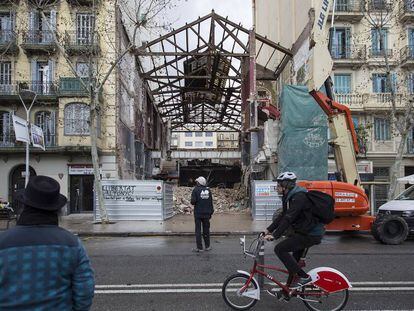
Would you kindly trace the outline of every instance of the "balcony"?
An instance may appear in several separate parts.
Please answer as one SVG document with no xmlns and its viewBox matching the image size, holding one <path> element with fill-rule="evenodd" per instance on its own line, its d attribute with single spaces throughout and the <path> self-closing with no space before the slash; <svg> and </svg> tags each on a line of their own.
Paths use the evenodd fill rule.
<svg viewBox="0 0 414 311">
<path fill-rule="evenodd" d="M 55 100 L 57 97 L 56 86 L 53 82 L 33 81 L 20 81 L 16 83 L 15 93 L 17 96 L 19 91 L 24 89 L 28 89 L 36 93 L 37 95 L 37 99 L 46 101 L 49 100 Z"/>
<path fill-rule="evenodd" d="M 54 43 L 53 34 L 51 31 L 41 30 L 31 30 L 23 33 L 23 43 L 21 46 L 26 52 L 35 54 L 36 53 L 51 53 L 56 51 L 57 47 L 55 41 Z"/>
<path fill-rule="evenodd" d="M 89 96 L 89 90 L 84 87 L 79 79 L 80 78 L 70 77 L 62 77 L 61 79 L 60 77 L 59 90 L 59 96 L 64 97 L 80 97 Z M 87 86 L 89 83 L 89 79 L 87 78 L 81 78 Z"/>
<path fill-rule="evenodd" d="M 98 33 L 87 32 L 80 34 L 77 31 L 65 32 L 65 47 L 69 55 L 73 55 L 98 54 L 100 50 L 99 47 L 99 37 Z"/>
<path fill-rule="evenodd" d="M 353 23 L 361 21 L 364 16 L 365 2 L 364 0 L 344 0 L 340 1 L 336 1 L 335 8 L 335 22 L 349 22 Z M 329 21 L 332 17 L 332 7 L 328 18 Z"/>
<path fill-rule="evenodd" d="M 406 46 L 401 49 L 400 51 L 401 63 L 401 67 L 409 69 L 414 67 L 414 46 L 413 46 L 409 45 L 411 46 Z"/>
<path fill-rule="evenodd" d="M 352 110 L 363 110 L 364 106 L 364 103 L 367 102 L 368 98 L 368 94 L 335 94 L 335 101 L 348 107 Z"/>
<path fill-rule="evenodd" d="M 334 67 L 362 66 L 366 61 L 366 45 L 351 45 L 343 46 L 333 45 L 331 48 L 331 55 L 334 62 Z"/>
<path fill-rule="evenodd" d="M 97 5 L 101 2 L 98 0 L 67 0 L 67 1 L 70 5 L 77 6 L 88 6 Z"/>
<path fill-rule="evenodd" d="M 383 14 L 386 12 L 391 12 L 393 8 L 391 3 L 389 2 L 394 0 L 386 1 L 388 0 L 370 0 L 369 2 L 368 0 L 368 5 L 367 7 L 368 11 L 379 12 L 379 13 L 383 12 Z"/>
<path fill-rule="evenodd" d="M 392 49 L 371 49 L 373 48 L 369 49 L 369 57 L 372 58 L 379 58 L 383 59 L 385 56 L 386 54 L 389 59 L 392 59 L 394 55 L 392 54 L 394 54 Z"/>
<path fill-rule="evenodd" d="M 0 53 L 3 54 L 15 55 L 18 54 L 19 50 L 17 43 L 17 37 L 15 32 L 11 30 L 0 30 Z"/>
<path fill-rule="evenodd" d="M 403 0 L 400 2 L 399 13 L 399 18 L 402 23 L 410 23 L 414 22 L 414 7 L 412 3 L 412 1 L 407 0 Z"/>
<path fill-rule="evenodd" d="M 15 135 L 12 126 L 10 126 L 5 132 L 1 133 L 0 134 L 0 148 L 13 148 L 15 145 Z"/>
</svg>

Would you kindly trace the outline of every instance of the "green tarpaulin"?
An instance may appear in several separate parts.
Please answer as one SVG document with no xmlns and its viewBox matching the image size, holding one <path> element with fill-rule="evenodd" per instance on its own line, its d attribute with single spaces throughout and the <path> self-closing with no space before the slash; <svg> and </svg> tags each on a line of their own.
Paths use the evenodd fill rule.
<svg viewBox="0 0 414 311">
<path fill-rule="evenodd" d="M 285 85 L 281 95 L 281 134 L 278 146 L 279 172 L 288 171 L 292 171 L 302 180 L 327 180 L 328 176 L 328 166 L 327 119 L 325 114 L 310 94 L 305 86 L 297 86 Z"/>
</svg>

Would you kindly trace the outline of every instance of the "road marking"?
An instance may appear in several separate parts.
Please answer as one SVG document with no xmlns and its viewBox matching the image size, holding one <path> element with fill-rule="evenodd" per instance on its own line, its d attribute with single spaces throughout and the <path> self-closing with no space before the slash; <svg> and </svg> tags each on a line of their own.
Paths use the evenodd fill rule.
<svg viewBox="0 0 414 311">
<path fill-rule="evenodd" d="M 223 283 L 185 283 L 179 284 L 168 283 L 164 284 L 122 284 L 96 285 L 95 288 L 98 289 L 124 288 L 183 288 L 190 287 L 188 288 L 201 287 L 221 287 Z M 352 286 L 357 287 L 371 286 L 375 286 L 383 288 L 388 288 L 392 285 L 397 285 L 401 286 L 403 285 L 407 286 L 411 285 L 414 286 L 414 281 L 389 281 L 385 282 L 351 282 Z M 266 285 L 275 285 L 272 283 L 266 283 Z M 237 285 L 236 283 L 232 285 Z"/>
</svg>

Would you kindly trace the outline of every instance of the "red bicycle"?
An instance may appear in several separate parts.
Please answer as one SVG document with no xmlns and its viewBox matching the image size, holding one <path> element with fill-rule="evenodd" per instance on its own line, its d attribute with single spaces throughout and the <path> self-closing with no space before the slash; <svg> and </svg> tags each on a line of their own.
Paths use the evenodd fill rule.
<svg viewBox="0 0 414 311">
<path fill-rule="evenodd" d="M 327 267 L 321 267 L 313 269 L 307 273 L 312 277 L 312 282 L 304 286 L 297 288 L 290 288 L 291 284 L 296 281 L 294 277 L 289 276 L 286 284 L 279 281 L 271 275 L 265 272 L 265 270 L 271 270 L 283 273 L 289 275 L 288 271 L 275 266 L 258 264 L 258 259 L 260 248 L 264 240 L 260 234 L 250 245 L 249 250 L 246 250 L 245 241 L 245 237 L 240 239 L 244 255 L 254 259 L 254 263 L 250 273 L 245 271 L 239 270 L 224 281 L 222 288 L 222 295 L 224 300 L 228 306 L 235 310 L 248 310 L 254 306 L 260 298 L 261 290 L 258 282 L 254 276 L 261 275 L 271 281 L 272 286 L 280 289 L 275 295 L 268 289 L 268 293 L 281 299 L 288 301 L 292 298 L 296 298 L 301 300 L 309 310 L 320 311 L 324 310 L 335 311 L 342 310 L 345 306 L 348 300 L 349 294 L 348 289 L 352 286 L 346 277 L 339 271 L 335 269 Z M 301 267 L 305 266 L 306 248 L 299 263 Z"/>
</svg>

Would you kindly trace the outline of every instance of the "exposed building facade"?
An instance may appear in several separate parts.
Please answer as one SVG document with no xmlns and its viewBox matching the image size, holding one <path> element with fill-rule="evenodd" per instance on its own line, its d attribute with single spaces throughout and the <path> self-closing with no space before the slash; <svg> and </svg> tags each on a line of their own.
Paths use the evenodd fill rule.
<svg viewBox="0 0 414 311">
<path fill-rule="evenodd" d="M 393 17 L 383 32 L 383 41 L 378 37 L 365 17 L 364 8 L 369 10 L 375 17 L 375 11 L 387 5 L 386 1 L 345 0 L 336 2 L 334 18 L 334 27 L 331 31 L 331 54 L 334 62 L 333 81 L 337 101 L 348 106 L 352 111 L 354 124 L 366 143 L 361 144 L 362 153 L 357 157 L 361 172 L 372 173 L 375 184 L 369 187 L 372 206 L 376 208 L 385 202 L 390 178 L 390 169 L 395 160 L 400 137 L 396 135 L 392 125 L 387 117 L 390 111 L 390 88 L 385 81 L 385 71 L 384 52 L 389 58 L 397 95 L 397 107 L 401 112 L 406 102 L 413 94 L 414 55 L 413 51 L 414 37 L 414 8 L 409 5 L 409 1 L 393 1 L 394 6 Z M 256 28 L 257 32 L 266 35 L 272 40 L 288 47 L 293 46 L 300 36 L 313 14 L 311 10 L 320 1 L 283 1 L 262 0 L 254 1 Z M 414 174 L 414 129 L 412 129 L 408 139 L 399 176 Z M 278 93 L 283 83 L 298 83 L 292 66 L 283 73 L 281 81 L 276 87 Z M 327 33 L 331 25 L 332 11 L 327 22 Z M 333 159 L 331 155 L 330 166 L 334 170 Z"/>
<path fill-rule="evenodd" d="M 217 149 L 238 149 L 239 147 L 239 133 L 237 132 L 219 132 L 221 133 L 217 133 Z"/>
<path fill-rule="evenodd" d="M 172 132 L 171 148 L 176 149 L 217 149 L 217 133 L 210 131 L 203 132 L 197 131 L 195 132 L 190 131 L 186 132 Z"/>
<path fill-rule="evenodd" d="M 130 40 L 123 26 L 119 8 L 115 6 L 115 1 L 65 0 L 45 10 L 46 22 L 32 6 L 29 0 L 0 2 L 0 175 L 0 196 L 12 200 L 14 191 L 24 186 L 24 144 L 15 141 L 12 120 L 13 114 L 27 119 L 18 95 L 22 89 L 29 89 L 38 95 L 30 115 L 30 122 L 43 128 L 47 151 L 31 148 L 30 167 L 31 175 L 48 175 L 58 180 L 64 195 L 69 196 L 68 213 L 87 212 L 93 210 L 93 182 L 89 128 L 89 93 L 72 72 L 64 55 L 69 58 L 79 76 L 87 82 L 92 74 L 100 80 Z M 127 54 L 116 69 L 110 74 L 99 97 L 102 108 L 98 120 L 98 147 L 102 179 L 136 179 L 151 175 L 151 163 L 150 150 L 159 150 L 163 145 L 165 129 L 138 74 L 138 66 L 134 54 Z M 53 39 L 50 27 L 57 35 L 66 53 L 60 50 Z M 94 55 L 94 63 L 90 62 L 90 52 Z"/>
</svg>

